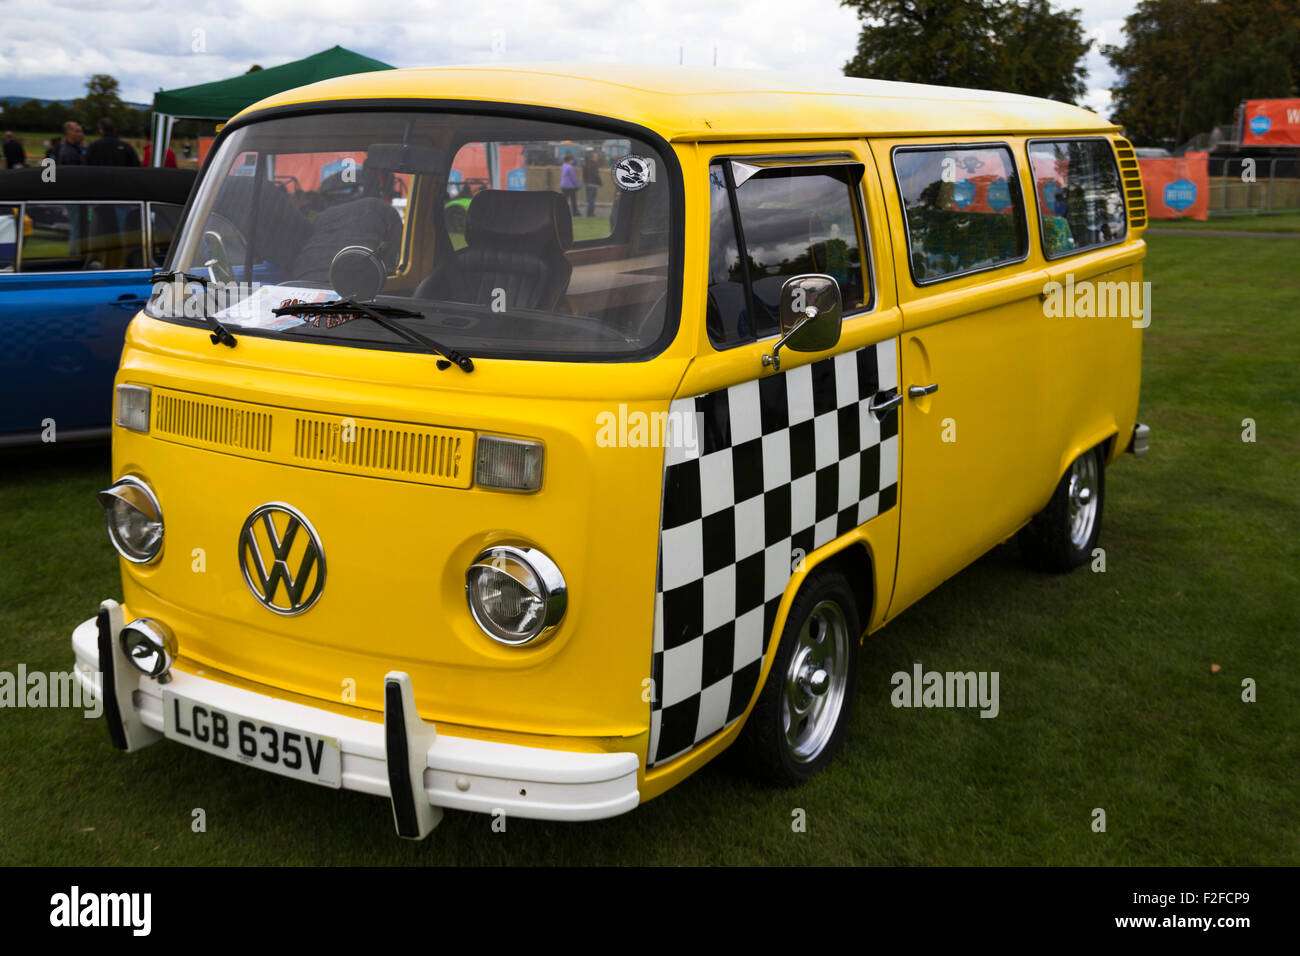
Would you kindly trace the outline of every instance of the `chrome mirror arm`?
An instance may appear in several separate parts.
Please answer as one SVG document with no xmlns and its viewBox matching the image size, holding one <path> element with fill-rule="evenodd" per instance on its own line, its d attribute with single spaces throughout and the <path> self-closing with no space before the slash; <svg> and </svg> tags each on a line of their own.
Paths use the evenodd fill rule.
<svg viewBox="0 0 1300 956">
<path fill-rule="evenodd" d="M 771 367 L 775 371 L 779 371 L 780 367 L 779 351 L 793 335 L 797 333 L 803 326 L 818 316 L 818 309 L 814 306 L 808 306 L 804 311 L 804 317 L 780 337 L 774 345 L 771 353 L 762 355 L 762 367 Z"/>
</svg>

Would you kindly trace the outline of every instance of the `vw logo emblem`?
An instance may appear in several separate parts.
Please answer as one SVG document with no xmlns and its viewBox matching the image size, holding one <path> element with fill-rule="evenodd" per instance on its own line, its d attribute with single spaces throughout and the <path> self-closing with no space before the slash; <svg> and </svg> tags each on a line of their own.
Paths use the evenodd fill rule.
<svg viewBox="0 0 1300 956">
<path fill-rule="evenodd" d="M 239 561 L 245 582 L 255 598 L 267 609 L 282 615 L 296 615 L 309 609 L 319 598 L 324 586 L 326 569 L 324 553 L 317 533 L 305 516 L 286 503 L 272 502 L 257 507 L 244 521 L 239 538 Z"/>
</svg>

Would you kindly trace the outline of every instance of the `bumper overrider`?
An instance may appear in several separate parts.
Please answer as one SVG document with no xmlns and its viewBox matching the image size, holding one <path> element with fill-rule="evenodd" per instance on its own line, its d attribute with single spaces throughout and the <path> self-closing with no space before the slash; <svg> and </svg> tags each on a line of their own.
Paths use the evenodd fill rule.
<svg viewBox="0 0 1300 956">
<path fill-rule="evenodd" d="M 103 713 L 113 745 L 123 751 L 134 751 L 171 735 L 164 703 L 181 698 L 197 707 L 244 718 L 241 722 L 287 728 L 338 744 L 338 779 L 323 784 L 390 798 L 398 835 L 410 839 L 424 838 L 440 822 L 443 808 L 543 819 L 574 821 L 607 818 L 630 810 L 639 804 L 637 777 L 640 761 L 635 753 L 591 753 L 555 750 L 447 736 L 417 714 L 410 676 L 394 670 L 385 676 L 384 723 L 352 717 L 250 691 L 172 667 L 155 678 L 145 675 L 123 648 L 120 636 L 126 624 L 123 608 L 114 601 L 103 601 L 98 615 L 74 629 L 75 674 L 82 687 L 104 701 Z M 273 772 L 234 751 L 225 755 Z"/>
</svg>

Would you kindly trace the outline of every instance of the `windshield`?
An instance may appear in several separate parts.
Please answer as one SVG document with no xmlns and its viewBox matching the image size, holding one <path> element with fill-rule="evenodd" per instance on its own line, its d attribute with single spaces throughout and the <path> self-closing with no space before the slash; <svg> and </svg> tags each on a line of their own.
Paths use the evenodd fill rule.
<svg viewBox="0 0 1300 956">
<path fill-rule="evenodd" d="M 671 336 L 677 319 L 669 314 L 671 181 L 662 154 L 647 142 L 594 128 L 497 116 L 445 113 L 356 111 L 278 118 L 250 124 L 226 136 L 203 177 L 169 269 L 212 281 L 152 299 L 147 311 L 158 318 L 218 321 L 237 335 L 242 330 L 311 342 L 411 350 L 420 348 L 382 325 L 355 314 L 276 314 L 283 306 L 346 299 L 391 308 L 384 318 L 468 355 L 573 360 L 622 360 L 659 351 Z"/>
</svg>

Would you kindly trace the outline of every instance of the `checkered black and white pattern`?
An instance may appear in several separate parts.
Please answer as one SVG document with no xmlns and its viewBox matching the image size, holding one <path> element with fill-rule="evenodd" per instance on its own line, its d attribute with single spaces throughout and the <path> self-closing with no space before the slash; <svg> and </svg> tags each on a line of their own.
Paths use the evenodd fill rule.
<svg viewBox="0 0 1300 956">
<path fill-rule="evenodd" d="M 682 754 L 742 716 L 754 692 L 781 598 L 798 559 L 894 506 L 898 493 L 898 409 L 893 409 L 880 421 L 867 409 L 875 396 L 898 388 L 896 346 L 892 340 L 697 397 L 672 402 L 671 420 L 695 415 L 702 428 L 695 448 L 666 448 L 655 616 L 653 670 L 656 693 L 652 706 L 649 766 Z"/>
</svg>

